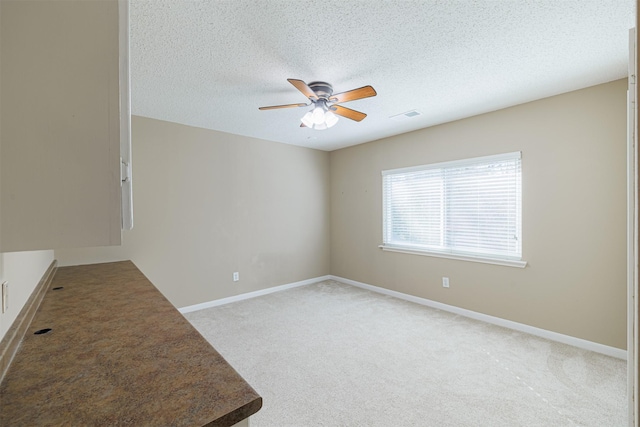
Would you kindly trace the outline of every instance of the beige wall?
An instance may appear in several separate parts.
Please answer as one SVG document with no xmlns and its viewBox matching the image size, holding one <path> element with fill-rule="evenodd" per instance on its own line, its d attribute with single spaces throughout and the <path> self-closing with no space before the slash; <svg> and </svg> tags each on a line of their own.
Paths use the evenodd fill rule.
<svg viewBox="0 0 640 427">
<path fill-rule="evenodd" d="M 174 305 L 181 307 L 321 276 L 329 274 L 329 154 L 325 152 L 134 116 L 132 124 L 134 213 L 134 229 L 123 234 L 123 247 L 111 247 L 55 250 L 60 265 L 69 265 L 131 259 Z M 240 282 L 232 282 L 233 271 L 240 272 Z"/>
<path fill-rule="evenodd" d="M 331 272 L 335 275 L 615 347 L 626 349 L 626 79 L 458 121 L 332 152 L 331 157 Z M 524 269 L 381 251 L 378 247 L 382 242 L 381 170 L 508 152 L 522 151 L 523 173 L 523 258 L 530 264 Z M 445 290 L 441 285 L 442 276 L 450 277 L 451 288 Z"/>
<path fill-rule="evenodd" d="M 55 250 L 61 266 L 131 258 L 174 304 L 180 307 L 329 274 L 355 280 L 619 348 L 626 348 L 626 79 L 431 128 L 328 153 L 138 117 L 133 120 L 134 197 L 135 229 L 124 234 L 124 247 Z M 523 151 L 523 257 L 530 264 L 523 269 L 381 251 L 381 170 L 514 151 Z M 451 289 L 441 288 L 441 276 L 450 277 Z M 232 282 L 232 271 L 240 271 L 241 282 Z"/>
</svg>

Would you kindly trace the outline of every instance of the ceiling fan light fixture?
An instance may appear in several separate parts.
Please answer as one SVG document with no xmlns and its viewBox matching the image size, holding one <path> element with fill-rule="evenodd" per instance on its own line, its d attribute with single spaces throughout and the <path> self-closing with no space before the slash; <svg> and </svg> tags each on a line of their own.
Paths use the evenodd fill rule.
<svg viewBox="0 0 640 427">
<path fill-rule="evenodd" d="M 338 116 L 336 115 L 331 111 L 327 111 L 325 114 L 325 122 L 328 128 L 332 127 L 336 124 L 338 120 Z"/>
<path fill-rule="evenodd" d="M 313 111 L 312 114 L 312 118 L 313 122 L 317 125 L 323 124 L 325 121 L 325 113 L 324 109 L 320 106 L 316 106 Z"/>
<path fill-rule="evenodd" d="M 316 130 L 325 130 L 335 125 L 338 120 L 338 116 L 328 109 L 325 103 L 315 106 L 313 110 L 309 111 L 301 118 L 301 122 L 307 127 Z"/>
<path fill-rule="evenodd" d="M 308 111 L 301 119 L 301 121 L 306 127 L 313 128 L 314 124 L 312 117 L 312 111 Z"/>
</svg>

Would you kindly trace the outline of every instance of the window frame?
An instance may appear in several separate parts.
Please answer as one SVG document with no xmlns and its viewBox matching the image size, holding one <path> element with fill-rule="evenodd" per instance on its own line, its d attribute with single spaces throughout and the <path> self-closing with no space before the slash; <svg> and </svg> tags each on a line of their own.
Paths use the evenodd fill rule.
<svg viewBox="0 0 640 427">
<path fill-rule="evenodd" d="M 382 170 L 382 222 L 383 244 L 378 247 L 386 251 L 404 253 L 475 262 L 486 263 L 513 267 L 524 268 L 528 263 L 522 259 L 522 156 L 521 151 L 507 153 L 435 163 L 410 167 L 386 170 Z M 427 170 L 463 167 L 469 165 L 476 165 L 515 159 L 520 161 L 519 193 L 516 195 L 517 199 L 516 227 L 518 232 L 520 255 L 484 254 L 473 252 L 468 252 L 452 248 L 434 249 L 436 248 L 409 244 L 405 245 L 386 242 L 388 234 L 386 229 L 389 225 L 387 220 L 388 196 L 385 186 L 385 176 L 390 175 L 414 172 L 419 172 Z M 441 228 L 441 233 L 446 232 Z"/>
</svg>

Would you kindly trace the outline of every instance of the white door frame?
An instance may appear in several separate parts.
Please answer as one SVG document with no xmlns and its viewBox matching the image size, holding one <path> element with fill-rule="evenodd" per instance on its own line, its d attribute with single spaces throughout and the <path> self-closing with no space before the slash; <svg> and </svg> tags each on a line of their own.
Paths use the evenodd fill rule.
<svg viewBox="0 0 640 427">
<path fill-rule="evenodd" d="M 636 80 L 636 29 L 632 28 L 629 33 L 629 58 L 628 89 L 627 170 L 627 306 L 627 376 L 628 380 L 627 389 L 629 426 L 634 427 L 638 426 L 638 409 L 636 397 L 638 393 L 638 309 L 636 301 L 638 286 L 638 187 L 637 135 Z"/>
</svg>

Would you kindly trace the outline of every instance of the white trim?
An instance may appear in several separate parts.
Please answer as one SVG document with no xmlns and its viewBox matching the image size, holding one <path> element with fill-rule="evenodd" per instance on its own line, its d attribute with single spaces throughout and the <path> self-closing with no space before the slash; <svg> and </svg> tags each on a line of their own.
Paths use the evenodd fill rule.
<svg viewBox="0 0 640 427">
<path fill-rule="evenodd" d="M 516 322 L 453 306 L 427 299 L 379 287 L 332 275 L 328 275 L 282 285 L 207 302 L 179 308 L 182 314 L 253 298 L 297 287 L 304 286 L 327 280 L 334 280 L 346 284 L 397 298 L 477 320 L 551 340 L 620 359 L 627 360 L 627 354 L 625 350 L 542 329 Z"/>
<path fill-rule="evenodd" d="M 329 278 L 336 281 L 394 297 L 419 304 L 449 312 L 477 320 L 551 340 L 620 359 L 626 360 L 628 353 L 624 350 L 577 338 L 515 322 L 457 307 L 430 300 L 375 286 L 336 276 L 331 275 Z"/>
<path fill-rule="evenodd" d="M 129 0 L 118 0 L 119 20 L 119 77 L 120 99 L 120 149 L 121 171 L 124 162 L 127 180 L 123 181 L 122 172 L 120 176 L 121 196 L 121 226 L 122 230 L 131 230 L 133 226 L 132 172 L 131 161 L 132 157 L 131 136 L 131 105 L 130 82 L 130 61 Z"/>
<path fill-rule="evenodd" d="M 386 251 L 434 257 L 450 259 L 468 261 L 513 267 L 521 268 L 525 268 L 528 263 L 525 261 L 494 258 L 478 256 L 470 256 L 451 253 L 435 252 L 424 250 L 413 249 L 392 245 L 379 245 L 379 248 Z"/>
<path fill-rule="evenodd" d="M 237 295 L 207 302 L 184 307 L 177 309 L 183 314 L 204 309 L 240 301 L 257 297 L 297 287 L 308 285 L 330 279 L 332 276 L 327 275 L 319 277 L 273 287 L 252 292 Z"/>
<path fill-rule="evenodd" d="M 636 29 L 632 28 L 629 32 L 629 46 L 627 106 L 628 115 L 627 120 L 627 289 L 627 347 L 629 356 L 627 362 L 627 380 L 628 426 L 637 426 L 638 416 L 638 407 L 636 403 L 638 392 L 638 356 L 637 328 L 638 322 L 637 304 L 636 300 L 637 294 L 638 272 L 637 256 L 638 252 L 638 230 L 636 226 L 638 219 L 638 200 L 636 196 L 638 187 L 637 140 L 637 99 L 636 78 L 637 70 L 636 47 Z"/>
<path fill-rule="evenodd" d="M 458 167 L 468 165 L 476 165 L 486 163 L 496 162 L 502 160 L 506 160 L 521 159 L 521 151 L 514 152 L 471 158 L 435 163 L 430 164 L 386 170 L 381 171 L 382 176 L 393 174 L 427 170 L 432 169 L 437 169 L 447 167 Z"/>
</svg>

